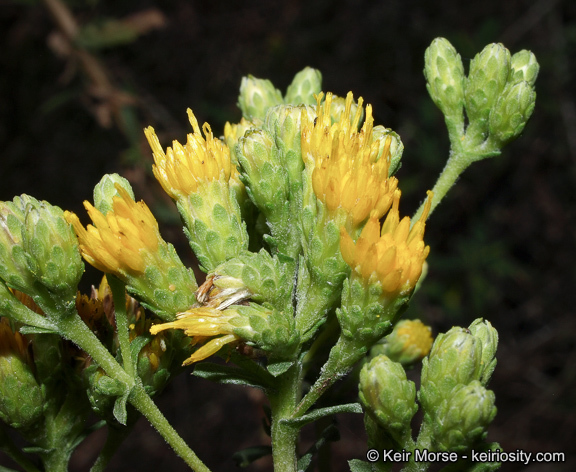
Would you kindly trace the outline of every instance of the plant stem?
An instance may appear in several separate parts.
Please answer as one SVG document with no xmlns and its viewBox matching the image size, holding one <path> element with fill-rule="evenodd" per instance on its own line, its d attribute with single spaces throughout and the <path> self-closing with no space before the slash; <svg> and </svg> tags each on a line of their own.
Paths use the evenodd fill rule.
<svg viewBox="0 0 576 472">
<path fill-rule="evenodd" d="M 272 418 L 271 435 L 273 449 L 274 472 L 296 472 L 297 468 L 297 453 L 296 449 L 299 427 L 281 420 L 290 418 L 296 406 L 299 395 L 301 379 L 301 366 L 297 363 L 284 374 L 278 377 L 278 386 L 277 390 L 269 395 Z"/>
<path fill-rule="evenodd" d="M 129 328 L 126 307 L 126 301 L 125 284 L 113 275 L 109 275 L 107 279 L 113 294 L 115 316 L 117 333 L 120 350 L 122 358 L 123 367 L 126 373 L 131 377 L 135 376 L 134 366 L 132 362 L 129 335 Z"/>
<path fill-rule="evenodd" d="M 145 416 L 152 425 L 170 445 L 175 452 L 196 472 L 210 472 L 210 470 L 187 445 L 174 429 L 145 391 L 143 386 L 138 382 L 132 390 L 128 401 L 139 411 Z"/>
<path fill-rule="evenodd" d="M 458 178 L 470 164 L 472 160 L 468 159 L 466 154 L 460 153 L 452 152 L 444 168 L 432 190 L 433 196 L 431 208 L 428 217 L 430 216 L 436 207 L 454 184 Z M 411 219 L 413 225 L 419 219 L 423 211 L 425 203 L 424 201 Z"/>
<path fill-rule="evenodd" d="M 364 352 L 354 348 L 353 343 L 346 338 L 341 336 L 330 352 L 329 357 L 322 369 L 320 375 L 314 384 L 298 405 L 294 411 L 291 418 L 294 419 L 300 417 L 305 414 L 308 410 L 320 397 L 323 393 L 339 379 L 345 375 L 360 357 L 364 356 Z"/>
</svg>

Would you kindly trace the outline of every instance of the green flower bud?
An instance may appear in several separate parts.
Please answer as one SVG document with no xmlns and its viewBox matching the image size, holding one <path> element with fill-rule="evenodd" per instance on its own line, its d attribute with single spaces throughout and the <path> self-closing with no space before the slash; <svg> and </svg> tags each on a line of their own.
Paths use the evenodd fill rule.
<svg viewBox="0 0 576 472">
<path fill-rule="evenodd" d="M 533 112 L 535 106 L 536 94 L 533 87 L 527 82 L 521 82 L 511 86 L 507 86 L 499 98 L 489 116 L 489 123 L 490 139 L 494 140 L 500 147 L 516 138 L 520 135 Z"/>
<path fill-rule="evenodd" d="M 436 450 L 441 451 L 448 451 L 463 452 L 486 437 L 488 427 L 496 415 L 495 396 L 493 392 L 484 388 L 476 379 L 467 385 L 461 385 L 454 391 L 452 396 L 435 411 L 434 419 L 432 424 L 433 430 L 433 443 Z"/>
<path fill-rule="evenodd" d="M 115 186 L 116 183 L 126 190 L 132 199 L 135 200 L 135 196 L 128 180 L 122 177 L 118 173 L 112 174 L 105 174 L 100 181 L 94 188 L 93 194 L 94 204 L 95 208 L 101 212 L 104 216 L 109 211 L 113 211 L 113 197 L 120 195 Z"/>
<path fill-rule="evenodd" d="M 26 232 L 24 238 L 24 248 L 27 254 L 29 268 L 38 282 L 50 290 L 59 301 L 75 304 L 77 286 L 84 271 L 84 267 L 78 247 L 78 241 L 71 226 L 64 217 L 64 213 L 61 209 L 46 202 L 35 201 L 28 205 L 26 211 Z"/>
<path fill-rule="evenodd" d="M 466 112 L 472 129 L 467 129 L 467 134 L 473 133 L 472 141 L 480 142 L 485 139 L 488 128 L 488 118 L 491 110 L 495 105 L 507 82 L 510 71 L 510 52 L 501 44 L 489 44 L 472 60 L 465 88 L 465 98 Z"/>
<path fill-rule="evenodd" d="M 322 76 L 319 70 L 307 67 L 296 74 L 292 82 L 288 87 L 284 100 L 286 104 L 301 105 L 316 105 L 316 100 L 314 95 L 320 93 L 322 85 Z"/>
<path fill-rule="evenodd" d="M 226 261 L 236 256 L 248 247 L 248 236 L 245 223 L 241 219 L 240 208 L 234 194 L 227 183 L 215 179 L 204 183 L 199 191 L 189 195 L 186 199 L 182 199 L 177 202 L 177 207 L 185 222 L 184 232 L 188 236 L 189 242 L 204 270 L 209 271 Z"/>
<path fill-rule="evenodd" d="M 1 319 L 0 324 L 0 419 L 10 426 L 17 429 L 28 428 L 41 419 L 44 408 L 44 397 L 43 392 L 34 375 L 32 362 L 28 354 L 27 348 L 28 342 L 20 333 L 13 332 L 6 319 Z"/>
<path fill-rule="evenodd" d="M 415 402 L 416 391 L 414 383 L 406 379 L 406 374 L 401 364 L 394 362 L 386 356 L 382 355 L 375 358 L 369 363 L 364 365 L 360 373 L 359 392 L 360 400 L 365 409 L 378 423 L 384 429 L 400 444 L 403 444 L 403 439 L 410 434 L 410 422 L 418 408 Z"/>
<path fill-rule="evenodd" d="M 372 131 L 373 141 L 379 140 L 380 147 L 378 154 L 379 158 L 381 157 L 385 147 L 387 138 L 391 139 L 389 147 L 390 159 L 389 176 L 393 175 L 397 172 L 401 165 L 401 158 L 403 153 L 404 147 L 399 135 L 395 132 L 380 125 L 374 127 Z"/>
<path fill-rule="evenodd" d="M 287 272 L 287 265 L 280 262 L 277 256 L 271 256 L 265 249 L 261 249 L 258 253 L 244 252 L 237 257 L 228 261 L 215 269 L 210 282 L 212 287 L 204 288 L 203 293 L 207 295 L 206 300 L 197 294 L 198 301 L 206 305 L 218 307 L 223 310 L 222 304 L 230 305 L 239 303 L 239 298 L 247 298 L 260 303 L 266 302 L 281 310 L 288 304 L 291 296 L 291 279 L 293 275 Z"/>
<path fill-rule="evenodd" d="M 251 303 L 247 306 L 234 306 L 234 310 L 238 313 L 238 317 L 231 320 L 231 324 L 236 327 L 232 330 L 236 335 L 261 349 L 270 353 L 271 358 L 275 359 L 292 360 L 300 341 L 299 333 L 296 329 L 292 314 Z"/>
<path fill-rule="evenodd" d="M 431 328 L 425 325 L 419 320 L 400 320 L 394 327 L 392 333 L 385 338 L 381 349 L 381 353 L 386 355 L 396 362 L 406 365 L 412 364 L 426 356 L 430 351 L 433 340 L 431 333 Z"/>
<path fill-rule="evenodd" d="M 302 113 L 307 114 L 309 120 L 313 121 L 316 116 L 315 109 L 309 106 L 280 105 L 270 109 L 267 113 L 264 128 L 274 137 L 276 145 L 279 151 L 279 161 L 287 170 L 290 183 L 291 191 L 294 192 L 301 188 L 302 182 L 302 172 L 304 169 L 304 164 L 301 153 L 301 129 Z"/>
<path fill-rule="evenodd" d="M 476 319 L 469 327 L 471 334 L 480 340 L 482 346 L 481 365 L 481 370 L 479 380 L 482 385 L 486 386 L 490 379 L 497 362 L 495 356 L 498 344 L 498 333 L 488 320 Z"/>
<path fill-rule="evenodd" d="M 71 227 L 64 218 L 61 209 L 46 202 L 41 202 L 27 195 L 15 197 L 13 202 L 0 202 L 0 278 L 4 279 L 9 286 L 32 296 L 38 295 L 44 286 L 53 295 L 56 302 L 69 305 L 75 301 L 77 286 L 84 269 L 78 248 L 78 242 Z"/>
<path fill-rule="evenodd" d="M 263 79 L 259 79 L 250 75 L 242 78 L 240 89 L 240 93 L 238 101 L 238 105 L 242 111 L 242 115 L 248 120 L 258 119 L 263 120 L 268 109 L 273 106 L 284 103 L 281 92 L 275 88 L 269 80 Z"/>
<path fill-rule="evenodd" d="M 464 88 L 465 78 L 463 65 L 460 56 L 448 40 L 441 38 L 436 38 L 428 48 L 425 53 L 425 67 L 424 72 L 427 82 L 427 89 L 432 99 L 445 116 L 459 120 L 459 122 L 463 122 Z"/>
<path fill-rule="evenodd" d="M 29 270 L 25 251 L 23 245 L 25 231 L 25 211 L 27 203 L 33 198 L 23 194 L 21 197 L 15 197 L 13 202 L 0 202 L 0 277 L 11 287 L 24 292 L 31 290 L 34 284 L 34 279 L 33 275 Z"/>
<path fill-rule="evenodd" d="M 451 397 L 454 389 L 461 384 L 466 385 L 480 377 L 482 348 L 481 341 L 464 328 L 454 327 L 446 333 L 439 334 L 434 343 L 428 358 L 423 359 L 423 365 L 421 379 L 421 388 L 419 392 L 419 399 L 425 411 L 430 414 L 444 400 Z"/>
<path fill-rule="evenodd" d="M 536 80 L 539 72 L 539 65 L 534 54 L 531 51 L 523 50 L 511 56 L 511 68 L 508 83 L 515 84 L 524 81 L 528 83 L 529 85 L 534 86 Z"/>
<path fill-rule="evenodd" d="M 245 185 L 249 197 L 266 218 L 272 237 L 268 241 L 274 248 L 283 253 L 289 255 L 295 252 L 293 247 L 299 247 L 299 234 L 293 229 L 293 216 L 290 211 L 289 183 L 287 170 L 280 161 L 280 153 L 271 135 L 263 129 L 255 129 L 247 132 L 245 136 L 240 140 L 237 150 L 241 169 L 241 179 Z"/>
</svg>

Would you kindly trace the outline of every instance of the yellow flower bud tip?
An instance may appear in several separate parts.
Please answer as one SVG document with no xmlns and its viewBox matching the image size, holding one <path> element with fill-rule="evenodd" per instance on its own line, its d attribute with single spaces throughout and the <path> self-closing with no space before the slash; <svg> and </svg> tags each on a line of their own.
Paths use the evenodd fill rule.
<svg viewBox="0 0 576 472">
<path fill-rule="evenodd" d="M 183 146 L 177 141 L 173 141 L 173 146 L 164 152 L 152 127 L 148 127 L 144 131 L 154 155 L 153 173 L 166 192 L 175 200 L 189 195 L 196 192 L 201 182 L 222 179 L 226 182 L 229 181 L 233 167 L 228 146 L 219 139 L 214 137 L 210 126 L 207 122 L 202 126 L 203 138 L 197 119 L 189 108 L 187 112 L 194 133 L 188 133 L 186 142 Z"/>
<path fill-rule="evenodd" d="M 419 320 L 402 320 L 396 327 L 396 337 L 403 342 L 403 351 L 417 354 L 420 359 L 426 356 L 430 352 L 433 342 L 433 340 L 430 327 L 425 325 Z"/>
<path fill-rule="evenodd" d="M 161 240 L 157 223 L 154 217 L 143 201 L 136 203 L 122 187 L 116 184 L 119 195 L 113 198 L 113 211 L 109 211 L 105 216 L 85 200 L 84 205 L 94 224 L 84 228 L 75 214 L 70 212 L 65 212 L 65 218 L 74 228 L 79 240 L 79 244 L 82 255 L 91 265 L 104 272 L 122 276 L 128 273 L 135 274 L 143 273 L 149 260 L 156 251 Z"/>
<path fill-rule="evenodd" d="M 366 118 L 359 132 L 358 128 L 361 112 L 360 105 L 351 120 L 351 110 L 353 97 L 351 91 L 347 96 L 345 108 L 338 122 L 331 124 L 330 109 L 333 94 L 328 93 L 325 102 L 321 104 L 321 94 L 317 98 L 317 119 L 312 123 L 306 115 L 302 114 L 302 155 L 307 166 L 313 165 L 312 180 L 313 188 L 317 198 L 325 204 L 331 213 L 341 208 L 351 217 L 353 226 L 357 226 L 367 218 L 372 210 L 377 210 L 379 217 L 383 216 L 390 206 L 393 194 L 397 187 L 397 179 L 389 176 L 391 138 L 373 139 L 372 133 L 373 125 L 372 108 L 369 104 L 366 108 Z M 386 139 L 388 143 L 379 159 L 381 139 Z"/>
<path fill-rule="evenodd" d="M 429 211 L 433 192 L 429 192 L 425 209 L 421 217 L 411 230 L 410 227 L 410 218 L 406 217 L 400 220 L 398 207 L 401 192 L 397 189 L 394 193 L 392 206 L 380 230 L 378 211 L 372 211 L 356 243 L 352 239 L 343 226 L 340 231 L 341 235 L 340 246 L 342 257 L 352 270 L 369 284 L 378 282 L 386 295 L 390 296 L 407 295 L 413 290 L 422 272 L 422 266 L 429 252 L 429 246 L 425 246 L 423 240 L 425 220 Z"/>
</svg>

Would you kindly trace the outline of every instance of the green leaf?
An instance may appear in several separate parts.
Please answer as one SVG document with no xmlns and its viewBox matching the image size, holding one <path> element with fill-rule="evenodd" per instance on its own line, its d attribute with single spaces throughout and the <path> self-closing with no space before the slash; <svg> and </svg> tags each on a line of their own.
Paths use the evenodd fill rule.
<svg viewBox="0 0 576 472">
<path fill-rule="evenodd" d="M 258 388 L 265 390 L 270 387 L 270 386 L 266 380 L 255 375 L 250 374 L 239 368 L 227 365 L 223 365 L 207 362 L 196 364 L 193 374 L 201 378 L 207 379 L 217 383 L 226 384 L 231 384 L 249 386 Z"/>
<path fill-rule="evenodd" d="M 271 446 L 254 446 L 238 451 L 233 454 L 232 458 L 235 462 L 237 466 L 242 467 L 246 467 L 256 460 L 271 454 L 272 450 Z"/>
<path fill-rule="evenodd" d="M 293 419 L 284 419 L 280 421 L 283 423 L 287 423 L 301 427 L 309 423 L 317 420 L 323 417 L 341 413 L 355 413 L 360 414 L 364 411 L 359 403 L 348 403 L 350 404 L 337 405 L 335 406 L 322 408 L 314 410 L 303 416 Z"/>
<path fill-rule="evenodd" d="M 293 361 L 286 361 L 284 362 L 271 362 L 267 367 L 268 371 L 275 377 L 276 377 L 286 372 L 294 363 Z"/>
<path fill-rule="evenodd" d="M 113 410 L 113 414 L 117 421 L 121 424 L 125 426 L 127 423 L 127 410 L 126 405 L 130 391 L 131 390 L 127 390 L 122 396 L 117 398 L 115 402 Z"/>
</svg>

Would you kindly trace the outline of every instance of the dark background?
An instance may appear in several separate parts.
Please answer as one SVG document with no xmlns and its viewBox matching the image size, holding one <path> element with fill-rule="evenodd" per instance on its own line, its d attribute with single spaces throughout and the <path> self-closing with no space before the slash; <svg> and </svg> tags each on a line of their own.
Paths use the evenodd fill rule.
<svg viewBox="0 0 576 472">
<path fill-rule="evenodd" d="M 472 165 L 428 222 L 426 240 L 431 247 L 429 276 L 408 314 L 432 324 L 435 334 L 456 325 L 466 326 L 477 317 L 487 317 L 500 332 L 498 366 L 490 386 L 496 393 L 498 412 L 488 438 L 499 442 L 505 451 L 565 451 L 566 464 L 506 464 L 501 470 L 546 471 L 576 470 L 576 371 L 574 287 L 575 281 L 576 82 L 576 1 L 520 0 L 472 2 L 415 0 L 357 1 L 212 2 L 188 1 L 103 2 L 95 0 L 65 4 L 78 26 L 101 28 L 109 18 L 122 21 L 140 11 L 149 14 L 127 24 L 143 34 L 126 38 L 123 28 L 91 35 L 83 29 L 75 53 L 49 9 L 55 2 L 11 1 L 0 3 L 0 201 L 24 193 L 83 214 L 81 202 L 91 198 L 92 188 L 104 173 L 117 172 L 128 178 L 162 223 L 164 238 L 175 244 L 186 263 L 194 263 L 170 203 L 150 174 L 151 156 L 141 129 L 152 123 L 165 143 L 172 139 L 183 140 L 188 129 L 186 107 L 192 107 L 200 122 L 208 121 L 219 134 L 225 122 L 240 120 L 236 102 L 241 77 L 248 74 L 270 79 L 282 92 L 300 69 L 309 65 L 322 71 L 324 88 L 342 96 L 350 89 L 373 105 L 376 123 L 395 129 L 402 138 L 406 149 L 398 176 L 403 194 L 403 214 L 413 213 L 447 160 L 448 141 L 441 114 L 428 97 L 422 72 L 424 51 L 435 37 L 444 36 L 457 48 L 467 68 L 472 57 L 490 42 L 502 42 L 513 53 L 525 48 L 534 52 L 541 66 L 536 110 L 523 135 L 498 157 Z M 184 374 L 169 386 L 158 403 L 184 438 L 215 471 L 237 470 L 229 457 L 236 449 L 266 442 L 261 426 L 261 395 L 248 389 L 217 386 Z M 143 419 L 107 470 L 186 470 L 184 465 Z M 365 456 L 365 441 L 360 417 L 339 417 L 342 439 L 332 447 L 334 471 L 347 470 L 346 460 Z M 104 439 L 102 430 L 89 439 L 72 459 L 72 471 L 87 471 Z M 97 68 L 87 68 L 79 49 L 97 61 Z M 108 86 L 94 80 L 93 71 L 104 71 Z M 86 287 L 98 281 L 96 273 L 87 272 Z M 270 464 L 262 461 L 248 470 L 269 470 Z M 0 464 L 14 467 L 4 456 Z"/>
</svg>

